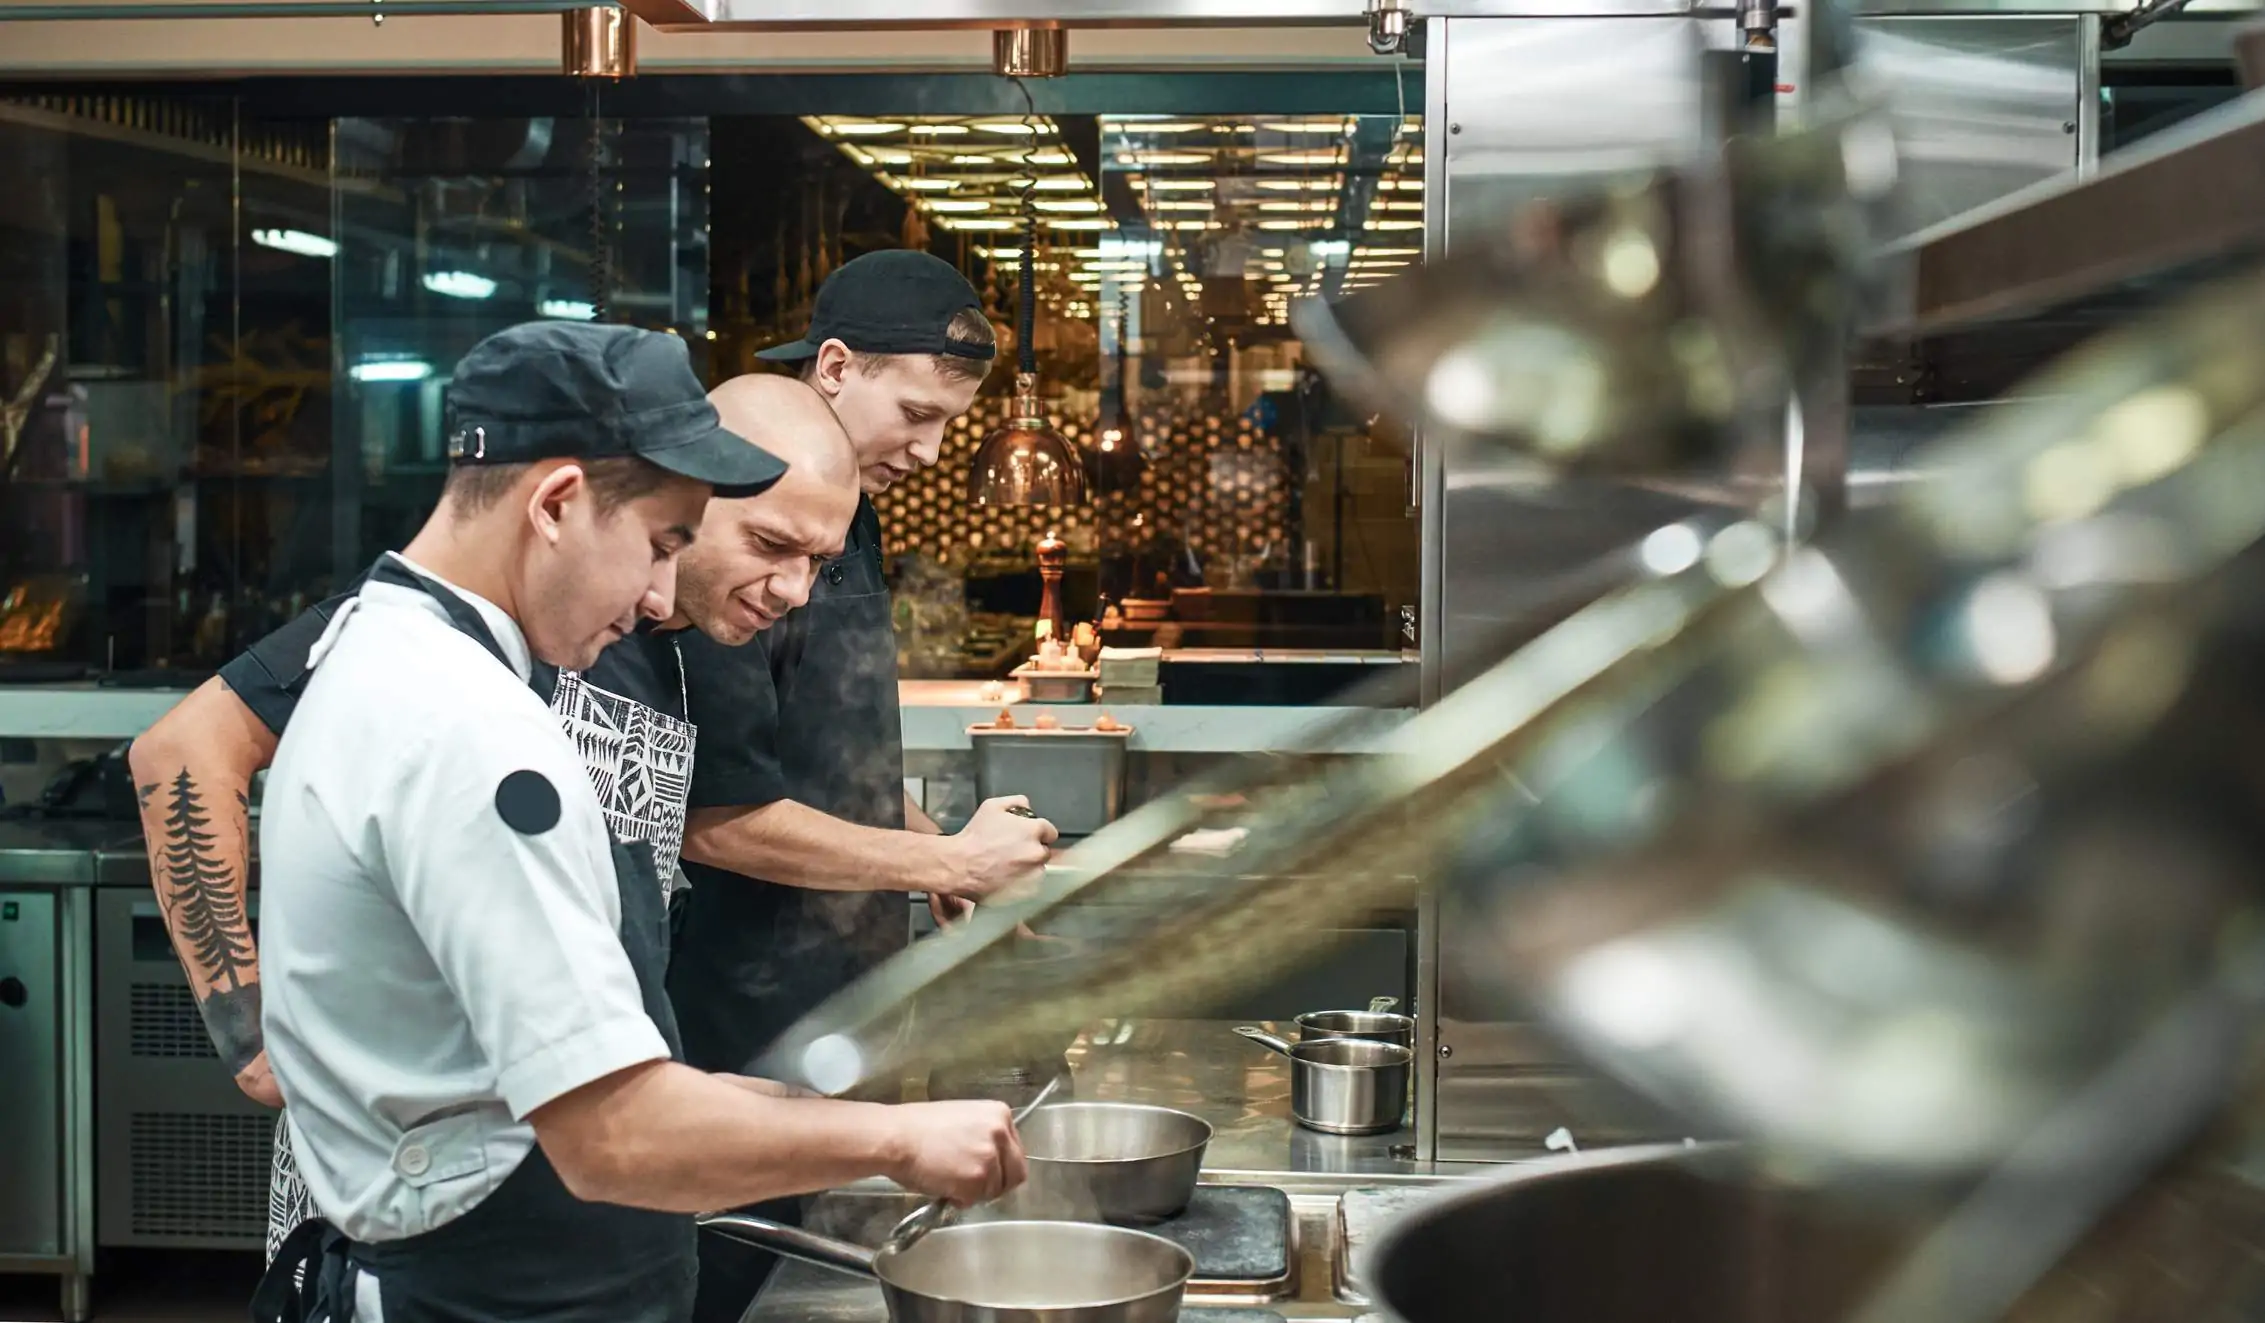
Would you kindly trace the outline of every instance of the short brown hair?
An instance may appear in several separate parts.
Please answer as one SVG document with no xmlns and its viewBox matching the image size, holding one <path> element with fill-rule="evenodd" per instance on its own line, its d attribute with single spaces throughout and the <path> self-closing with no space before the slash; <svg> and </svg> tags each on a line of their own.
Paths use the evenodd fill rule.
<svg viewBox="0 0 2265 1323">
<path fill-rule="evenodd" d="M 660 490 L 674 475 L 647 460 L 630 455 L 577 461 L 594 496 L 599 514 L 608 515 L 629 503 Z M 458 464 L 451 467 L 442 493 L 459 519 L 479 514 L 496 504 L 521 479 L 532 464 Z"/>
<path fill-rule="evenodd" d="M 924 356 L 938 375 L 949 382 L 980 381 L 988 374 L 993 359 L 973 358 L 957 354 L 917 355 L 868 353 L 851 350 L 851 364 L 862 376 L 878 376 L 893 359 Z M 959 311 L 946 326 L 947 339 L 997 348 L 996 330 L 981 309 L 970 306 Z M 817 360 L 813 358 L 805 361 L 799 377 L 808 382 L 815 376 Z"/>
</svg>

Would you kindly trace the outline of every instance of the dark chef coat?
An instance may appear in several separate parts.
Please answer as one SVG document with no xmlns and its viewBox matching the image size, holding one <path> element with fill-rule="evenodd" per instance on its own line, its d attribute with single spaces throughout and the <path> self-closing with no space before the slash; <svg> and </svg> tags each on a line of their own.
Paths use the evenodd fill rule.
<svg viewBox="0 0 2265 1323">
<path fill-rule="evenodd" d="M 842 555 L 821 568 L 808 603 L 742 648 L 727 648 L 688 632 L 682 643 L 692 721 L 701 731 L 690 796 L 691 807 L 750 807 L 787 799 L 865 827 L 903 829 L 903 765 L 895 635 L 882 565 L 879 521 L 869 501 L 861 501 Z M 706 1070 L 744 1072 L 764 1048 L 804 1014 L 908 943 L 909 905 L 903 892 L 822 892 L 774 884 L 687 861 L 691 892 L 668 978 L 690 1064 Z"/>
</svg>

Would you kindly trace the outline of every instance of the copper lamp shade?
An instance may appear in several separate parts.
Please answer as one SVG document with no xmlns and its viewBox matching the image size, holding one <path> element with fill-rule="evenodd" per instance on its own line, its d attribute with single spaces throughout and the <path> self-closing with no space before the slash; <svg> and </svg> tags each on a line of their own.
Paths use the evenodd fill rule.
<svg viewBox="0 0 2265 1323">
<path fill-rule="evenodd" d="M 975 455 L 969 474 L 969 498 L 976 505 L 1075 505 L 1085 501 L 1084 464 L 1077 448 L 1050 425 L 1038 394 L 1035 374 L 1017 373 L 1015 404 L 1008 419 L 983 439 Z"/>
</svg>

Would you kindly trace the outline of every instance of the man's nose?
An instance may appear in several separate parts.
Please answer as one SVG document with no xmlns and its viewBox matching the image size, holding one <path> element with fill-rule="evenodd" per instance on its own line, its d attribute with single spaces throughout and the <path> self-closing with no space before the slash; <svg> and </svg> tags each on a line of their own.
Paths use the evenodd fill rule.
<svg viewBox="0 0 2265 1323">
<path fill-rule="evenodd" d="M 782 570 L 773 580 L 774 593 L 785 603 L 788 610 L 799 608 L 807 603 L 819 569 L 818 563 L 812 559 L 805 558 L 792 567 Z"/>
<path fill-rule="evenodd" d="M 676 557 L 669 557 L 657 564 L 647 590 L 639 604 L 640 617 L 657 621 L 665 621 L 674 614 L 673 600 L 677 579 Z"/>
<path fill-rule="evenodd" d="M 916 437 L 910 452 L 913 459 L 923 468 L 933 466 L 939 458 L 943 439 L 943 429 L 939 426 L 933 430 Z"/>
</svg>

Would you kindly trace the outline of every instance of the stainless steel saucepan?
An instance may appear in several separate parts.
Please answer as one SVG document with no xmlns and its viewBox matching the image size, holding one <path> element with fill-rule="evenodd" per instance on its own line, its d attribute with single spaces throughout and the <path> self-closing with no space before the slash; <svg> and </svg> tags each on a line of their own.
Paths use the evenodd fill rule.
<svg viewBox="0 0 2265 1323">
<path fill-rule="evenodd" d="M 1300 1043 L 1333 1038 L 1384 1042 L 1413 1050 L 1415 1038 L 1415 1022 L 1412 1016 L 1390 1013 L 1399 1000 L 1395 997 L 1381 996 L 1371 1000 L 1368 1010 L 1338 1010 L 1311 1012 L 1300 1015 L 1294 1021 Z"/>
<path fill-rule="evenodd" d="M 892 1323 L 1176 1323 L 1195 1260 L 1187 1250 L 1159 1236 L 1125 1228 L 1089 1223 L 1006 1221 L 953 1225 L 929 1233 L 907 1248 L 872 1250 L 741 1213 L 717 1213 L 699 1218 L 700 1226 L 776 1253 L 879 1282 Z"/>
<path fill-rule="evenodd" d="M 1413 1050 L 1390 1043 L 1344 1038 L 1327 1038 L 1291 1043 L 1254 1026 L 1240 1026 L 1234 1032 L 1290 1058 L 1292 1070 L 1292 1112 L 1299 1125 L 1328 1134 L 1365 1135 L 1386 1133 L 1399 1128 L 1405 1110 Z"/>
<path fill-rule="evenodd" d="M 1017 1125 L 1030 1170 L 1027 1182 L 997 1203 L 998 1215 L 1029 1219 L 1100 1220 L 1116 1224 L 1147 1225 L 1173 1217 L 1186 1208 L 1196 1188 L 1213 1127 L 1198 1116 L 1168 1108 L 1115 1102 L 1061 1103 L 1038 1111 Z"/>
</svg>

